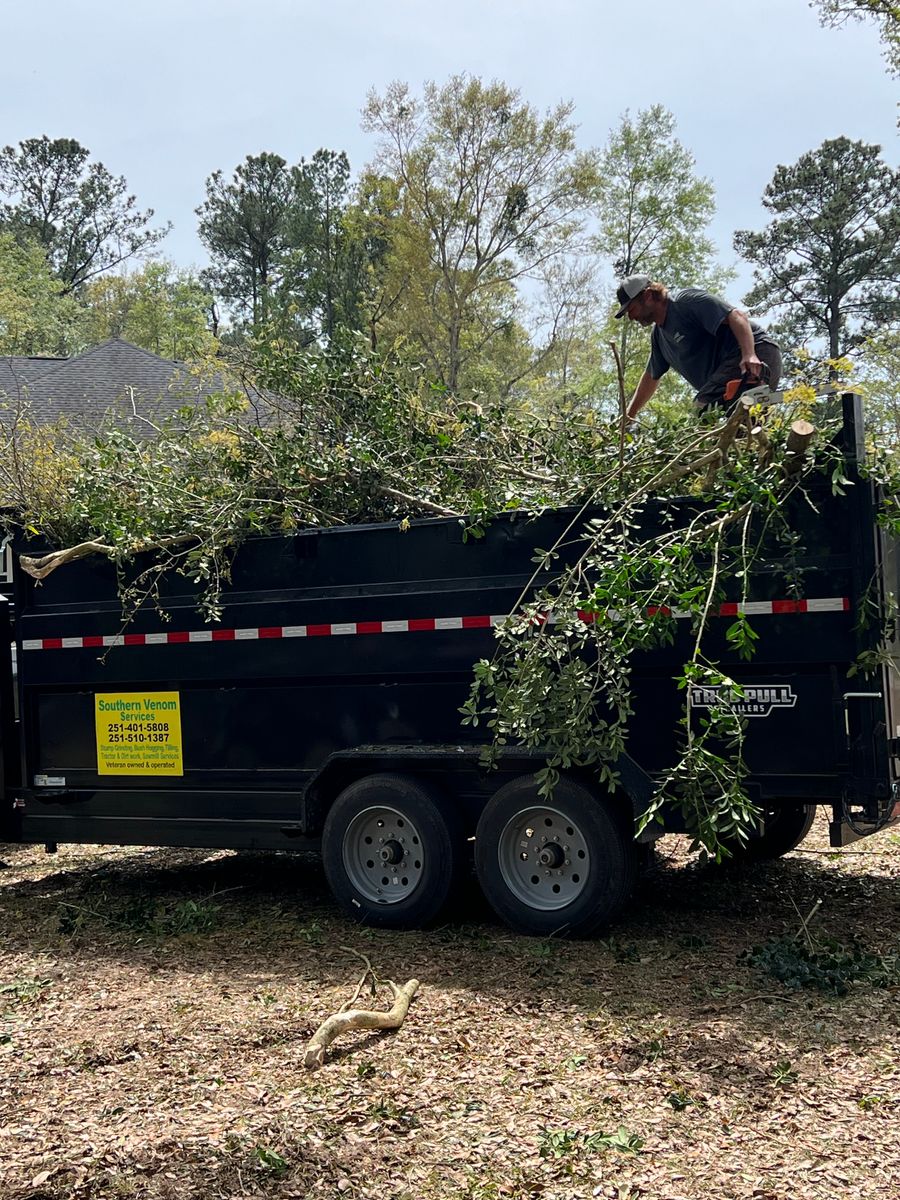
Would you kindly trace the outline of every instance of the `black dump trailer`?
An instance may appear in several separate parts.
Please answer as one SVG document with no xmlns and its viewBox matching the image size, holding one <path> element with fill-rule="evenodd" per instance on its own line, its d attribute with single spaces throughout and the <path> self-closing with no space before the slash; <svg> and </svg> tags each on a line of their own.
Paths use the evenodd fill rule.
<svg viewBox="0 0 900 1200">
<path fill-rule="evenodd" d="M 194 586 L 180 576 L 165 579 L 161 597 L 168 619 L 145 607 L 123 628 L 115 569 L 100 556 L 65 565 L 40 584 L 20 573 L 15 598 L 16 695 L 9 661 L 0 665 L 5 785 L 1 841 L 160 845 L 279 850 L 320 849 L 332 892 L 360 920 L 396 927 L 419 927 L 443 909 L 474 860 L 479 882 L 497 913 L 522 931 L 587 933 L 611 918 L 629 894 L 639 851 L 633 832 L 660 775 L 677 757 L 677 725 L 685 698 L 672 681 L 691 652 L 690 622 L 676 618 L 674 643 L 640 655 L 634 667 L 634 715 L 616 793 L 599 786 L 588 769 L 565 774 L 549 800 L 537 793 L 534 756 L 511 747 L 492 771 L 480 765 L 485 731 L 460 724 L 475 661 L 495 650 L 493 627 L 513 609 L 533 574 L 535 548 L 553 546 L 574 516 L 571 509 L 498 517 L 474 540 L 454 518 L 338 528 L 249 541 L 236 554 L 220 623 L 204 624 Z M 824 477 L 801 501 L 802 549 L 788 564 L 770 560 L 754 573 L 752 598 L 743 605 L 759 637 L 753 661 L 739 661 L 724 635 L 739 594 L 713 617 L 705 648 L 744 688 L 749 794 L 765 812 L 764 830 L 749 852 L 774 857 L 798 844 L 818 804 L 831 806 L 834 845 L 875 832 L 897 818 L 899 705 L 889 661 L 867 676 L 847 675 L 860 654 L 878 643 L 889 594 L 897 592 L 895 548 L 876 525 L 877 491 L 855 469 L 863 431 L 859 399 L 843 397 L 847 488 L 838 496 Z M 676 811 L 641 835 L 647 840 L 680 827 Z M 701 687 L 690 695 L 694 707 L 714 705 L 717 697 Z"/>
</svg>

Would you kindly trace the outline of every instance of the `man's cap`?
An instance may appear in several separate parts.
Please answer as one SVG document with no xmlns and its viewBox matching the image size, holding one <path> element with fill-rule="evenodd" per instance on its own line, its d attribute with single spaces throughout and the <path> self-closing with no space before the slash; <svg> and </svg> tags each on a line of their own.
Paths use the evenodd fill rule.
<svg viewBox="0 0 900 1200">
<path fill-rule="evenodd" d="M 614 314 L 617 319 L 624 316 L 631 302 L 644 290 L 651 284 L 650 276 L 640 274 L 629 276 L 620 280 L 616 295 L 621 308 Z"/>
</svg>

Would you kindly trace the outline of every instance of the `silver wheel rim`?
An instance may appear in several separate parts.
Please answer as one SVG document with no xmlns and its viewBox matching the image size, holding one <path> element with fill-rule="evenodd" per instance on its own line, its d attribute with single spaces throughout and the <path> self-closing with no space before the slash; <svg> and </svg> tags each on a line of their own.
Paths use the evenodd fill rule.
<svg viewBox="0 0 900 1200">
<path fill-rule="evenodd" d="M 518 812 L 508 821 L 501 834 L 498 845 L 498 865 L 504 882 L 516 899 L 530 908 L 541 911 L 554 911 L 570 905 L 579 898 L 587 885 L 590 868 L 590 854 L 584 833 L 569 815 L 551 806 L 535 806 Z"/>
<path fill-rule="evenodd" d="M 347 878 L 357 892 L 369 902 L 384 905 L 394 904 L 407 899 L 421 882 L 424 865 L 422 839 L 418 829 L 404 812 L 385 806 L 375 806 L 363 810 L 350 822 L 343 837 L 342 858 Z"/>
</svg>

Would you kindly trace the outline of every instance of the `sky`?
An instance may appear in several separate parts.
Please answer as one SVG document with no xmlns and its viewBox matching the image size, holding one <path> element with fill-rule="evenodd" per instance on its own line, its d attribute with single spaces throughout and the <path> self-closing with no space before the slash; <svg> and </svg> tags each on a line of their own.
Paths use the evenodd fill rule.
<svg viewBox="0 0 900 1200">
<path fill-rule="evenodd" d="M 897 104 L 900 87 L 885 71 L 875 27 L 857 23 L 839 30 L 822 29 L 806 0 L 764 0 L 736 5 L 724 0 L 459 0 L 441 5 L 421 0 L 159 0 L 140 5 L 129 0 L 0 0 L 5 49 L 0 109 L 2 145 L 41 135 L 75 138 L 115 174 L 124 176 L 140 204 L 174 226 L 161 251 L 181 268 L 206 265 L 194 211 L 203 201 L 205 179 L 217 168 L 229 175 L 246 155 L 272 150 L 292 163 L 322 147 L 346 152 L 356 173 L 373 158 L 376 143 L 359 126 L 367 93 L 400 78 L 416 89 L 460 73 L 505 81 L 541 112 L 562 100 L 573 101 L 580 147 L 602 147 L 623 114 L 661 103 L 674 114 L 678 136 L 717 191 L 717 216 L 710 230 L 724 264 L 740 268 L 735 290 L 746 290 L 751 277 L 730 246 L 735 228 L 760 228 L 767 219 L 759 199 L 775 168 L 839 135 L 879 143 L 889 164 L 898 166 Z"/>
</svg>

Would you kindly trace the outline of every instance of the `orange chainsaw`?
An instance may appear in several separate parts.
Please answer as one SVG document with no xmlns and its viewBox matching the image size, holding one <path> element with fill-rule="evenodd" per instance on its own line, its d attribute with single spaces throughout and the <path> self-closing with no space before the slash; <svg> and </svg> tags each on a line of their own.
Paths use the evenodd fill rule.
<svg viewBox="0 0 900 1200">
<path fill-rule="evenodd" d="M 761 363 L 759 373 L 752 375 L 746 371 L 742 372 L 740 376 L 727 382 L 724 389 L 723 398 L 726 404 L 731 405 L 739 398 L 755 404 L 761 404 L 777 402 L 783 398 L 783 392 L 774 391 L 769 387 L 770 369 L 766 363 Z"/>
</svg>

